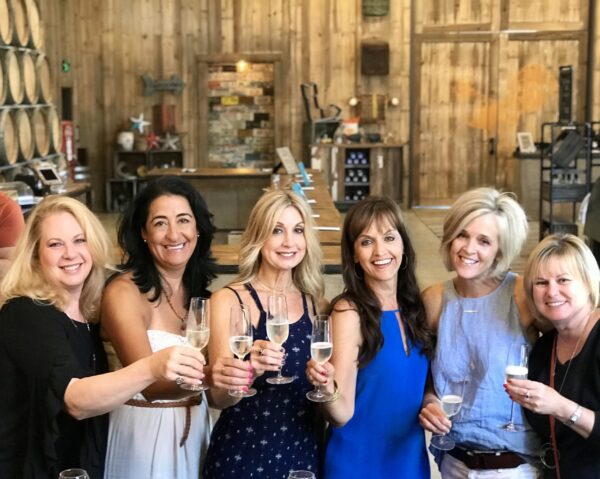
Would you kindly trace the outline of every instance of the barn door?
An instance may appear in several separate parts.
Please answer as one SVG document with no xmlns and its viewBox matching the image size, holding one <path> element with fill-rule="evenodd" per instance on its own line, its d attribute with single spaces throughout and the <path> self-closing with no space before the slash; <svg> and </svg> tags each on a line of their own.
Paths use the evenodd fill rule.
<svg viewBox="0 0 600 479">
<path fill-rule="evenodd" d="M 467 189 L 480 186 L 493 186 L 521 193 L 532 185 L 522 185 L 519 172 L 523 168 L 522 161 L 513 159 L 517 131 L 529 131 L 537 141 L 541 124 L 558 119 L 558 68 L 562 65 L 574 65 L 573 118 L 582 122 L 586 74 L 587 30 L 588 6 L 585 0 L 483 0 L 479 2 L 441 2 L 434 0 L 414 1 L 412 66 L 411 147 L 410 206 L 448 205 Z"/>
</svg>

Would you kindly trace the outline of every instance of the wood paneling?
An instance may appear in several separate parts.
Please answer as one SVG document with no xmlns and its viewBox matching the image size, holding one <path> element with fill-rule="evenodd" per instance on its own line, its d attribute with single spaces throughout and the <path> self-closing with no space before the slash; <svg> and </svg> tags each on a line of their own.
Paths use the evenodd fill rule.
<svg viewBox="0 0 600 479">
<path fill-rule="evenodd" d="M 394 2 L 389 17 L 379 21 L 368 20 L 367 34 L 386 38 L 392 47 L 392 74 L 382 79 L 370 79 L 363 85 L 357 79 L 357 52 L 363 20 L 360 14 L 360 0 L 140 0 L 91 2 L 87 0 L 40 0 L 41 19 L 45 27 L 46 47 L 56 78 L 56 99 L 61 87 L 74 87 L 75 120 L 79 128 L 79 145 L 88 149 L 88 158 L 95 172 L 93 180 L 97 192 L 96 205 L 102 204 L 103 179 L 112 175 L 110 161 L 117 131 L 130 128 L 129 117 L 142 113 L 151 120 L 152 105 L 160 103 L 176 104 L 178 129 L 186 133 L 182 141 L 186 166 L 202 166 L 200 149 L 203 144 L 200 119 L 205 115 L 199 111 L 202 104 L 201 68 L 198 64 L 198 55 L 236 53 L 277 53 L 281 55 L 281 81 L 278 128 L 283 142 L 291 147 L 298 158 L 302 156 L 302 124 L 305 119 L 298 86 L 303 82 L 315 81 L 319 84 L 321 103 L 335 103 L 345 108 L 348 98 L 363 93 L 379 93 L 408 98 L 408 41 L 407 0 Z M 145 98 L 141 77 L 145 72 L 155 79 L 168 78 L 175 73 L 187 84 L 180 96 L 162 92 Z M 391 114 L 397 139 L 405 141 L 408 135 L 407 101 Z M 73 67 L 69 73 L 60 72 L 61 59 L 68 59 Z M 344 116 L 351 114 L 346 106 Z"/>
<path fill-rule="evenodd" d="M 341 105 L 345 117 L 354 113 L 347 103 L 350 97 L 365 94 L 384 94 L 401 99 L 398 108 L 388 108 L 386 127 L 398 144 L 416 138 L 412 180 L 416 181 L 421 160 L 441 168 L 438 175 L 441 187 L 452 188 L 435 194 L 447 195 L 489 179 L 490 171 L 497 186 L 512 188 L 516 169 L 510 159 L 516 128 L 533 129 L 533 123 L 556 112 L 551 81 L 543 86 L 543 94 L 549 97 L 538 112 L 520 111 L 530 99 L 522 94 L 532 64 L 549 69 L 556 78 L 556 62 L 575 63 L 579 95 L 583 87 L 588 0 L 393 0 L 388 17 L 361 17 L 359 0 L 39 0 L 47 54 L 52 62 L 57 100 L 61 87 L 73 87 L 80 146 L 87 148 L 89 161 L 94 171 L 95 206 L 103 205 L 104 179 L 112 175 L 111 159 L 117 131 L 130 128 L 129 117 L 143 112 L 150 119 L 153 105 L 160 103 L 176 104 L 178 130 L 186 133 L 182 140 L 186 166 L 204 166 L 201 161 L 205 132 L 202 128 L 202 68 L 198 59 L 200 55 L 239 53 L 276 53 L 281 55 L 281 81 L 278 126 L 279 135 L 299 159 L 302 155 L 302 124 L 305 120 L 299 89 L 301 82 L 315 81 L 319 86 L 321 104 Z M 360 41 L 373 38 L 381 38 L 390 44 L 390 75 L 367 77 L 360 74 Z M 492 124 L 501 124 L 503 115 L 515 115 L 515 124 L 495 132 L 500 150 L 495 161 L 477 166 L 465 163 L 470 154 L 486 141 Z M 187 85 L 179 97 L 166 92 L 143 97 L 142 73 L 161 80 L 177 73 Z M 423 145 L 434 127 L 444 134 L 462 134 L 471 127 L 474 137 L 441 146 L 445 156 L 434 160 L 423 157 L 424 151 L 438 152 L 440 145 Z M 428 112 L 409 113 L 410 104 L 432 100 Z M 533 29 L 532 42 L 518 38 L 514 30 Z M 485 118 L 487 132 L 468 126 L 477 118 Z M 466 103 L 452 105 L 456 96 L 476 92 Z M 600 86 L 600 63 L 595 55 L 594 84 Z M 73 69 L 67 74 L 59 71 L 62 59 L 70 60 Z M 600 95 L 595 95 L 594 112 L 600 112 Z M 421 66 L 419 75 L 410 77 L 416 66 Z M 438 101 L 442 122 L 435 118 Z M 502 101 L 507 101 L 507 112 L 501 112 Z M 442 63 L 425 65 L 435 57 Z M 515 81 L 517 86 L 508 91 L 504 89 Z M 583 107 L 579 98 L 577 105 L 579 115 Z M 465 44 L 456 44 L 461 33 Z M 486 75 L 481 68 L 491 64 Z M 442 78 L 450 83 L 444 90 Z M 451 168 L 457 160 L 458 170 Z"/>
</svg>

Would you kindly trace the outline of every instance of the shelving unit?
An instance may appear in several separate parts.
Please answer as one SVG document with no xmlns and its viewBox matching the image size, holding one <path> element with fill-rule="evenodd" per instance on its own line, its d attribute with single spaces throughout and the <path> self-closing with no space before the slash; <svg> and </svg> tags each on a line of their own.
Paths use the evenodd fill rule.
<svg viewBox="0 0 600 479">
<path fill-rule="evenodd" d="M 314 151 L 310 167 L 321 170 L 331 190 L 332 197 L 340 210 L 346 209 L 368 195 L 381 195 L 390 197 L 399 203 L 403 201 L 403 145 L 399 144 L 365 143 L 346 143 L 342 144 L 321 144 L 313 145 Z"/>
<path fill-rule="evenodd" d="M 540 221 L 540 239 L 549 234 L 561 232 L 577 234 L 578 230 L 576 222 L 577 206 L 591 189 L 592 159 L 592 127 L 590 123 L 543 123 L 541 136 L 542 144 L 549 143 L 549 148 L 541 152 L 539 217 Z"/>
</svg>

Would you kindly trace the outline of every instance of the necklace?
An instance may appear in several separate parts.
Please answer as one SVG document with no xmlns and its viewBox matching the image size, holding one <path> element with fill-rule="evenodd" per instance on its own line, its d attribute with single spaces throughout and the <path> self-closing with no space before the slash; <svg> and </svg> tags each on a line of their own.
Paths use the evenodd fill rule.
<svg viewBox="0 0 600 479">
<path fill-rule="evenodd" d="M 565 382 L 574 357 L 579 347 L 581 340 L 585 334 L 585 332 L 590 321 L 593 313 L 591 313 L 587 320 L 583 330 L 579 336 L 569 359 L 568 364 L 561 382 L 560 388 L 557 390 L 560 395 L 561 392 Z M 558 361 L 558 343 L 558 332 L 555 337 L 553 348 L 552 355 L 554 359 L 552 367 L 552 384 L 554 384 L 554 378 L 556 374 L 556 365 Z"/>
<path fill-rule="evenodd" d="M 260 279 L 257 274 L 257 276 L 255 276 L 256 281 L 264 287 L 271 293 L 281 294 L 285 294 L 288 290 L 288 288 L 283 288 L 280 290 L 274 288 L 268 285 Z"/>
<path fill-rule="evenodd" d="M 180 315 L 175 309 L 168 294 L 164 290 L 164 295 L 168 305 L 177 318 L 179 319 L 181 323 L 180 327 L 182 331 L 186 329 L 186 319 L 185 315 Z"/>
<path fill-rule="evenodd" d="M 96 372 L 96 368 L 97 358 L 96 353 L 94 349 L 94 342 L 92 336 L 91 328 L 89 323 L 84 317 L 82 322 L 73 320 L 70 316 L 67 315 L 78 334 L 81 333 L 79 326 L 84 324 L 87 330 L 87 339 L 89 346 L 91 350 L 91 365 L 94 372 Z"/>
</svg>

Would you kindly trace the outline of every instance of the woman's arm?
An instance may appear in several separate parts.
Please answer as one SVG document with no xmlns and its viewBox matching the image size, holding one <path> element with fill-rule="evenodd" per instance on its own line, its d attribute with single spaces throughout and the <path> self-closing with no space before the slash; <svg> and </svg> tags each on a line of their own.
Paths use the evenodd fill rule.
<svg viewBox="0 0 600 479">
<path fill-rule="evenodd" d="M 208 348 L 209 366 L 205 370 L 211 388 L 207 393 L 211 406 L 219 409 L 223 409 L 236 404 L 240 399 L 229 395 L 227 390 L 249 388 L 254 379 L 254 372 L 250 361 L 244 361 L 234 358 L 229 346 L 230 326 L 230 308 L 240 302 L 231 290 L 223 288 L 212 295 L 210 300 L 211 314 L 211 333 Z"/>
<path fill-rule="evenodd" d="M 139 391 L 143 390 L 156 381 L 170 382 L 172 385 L 177 377 L 184 377 L 188 383 L 199 383 L 204 376 L 202 372 L 204 359 L 201 353 L 192 348 L 179 346 L 165 349 L 159 351 L 115 372 L 79 379 L 75 378 L 71 380 L 64 394 L 64 401 L 66 412 L 77 419 L 83 419 L 105 413 L 124 403 Z"/>
<path fill-rule="evenodd" d="M 548 415 L 552 415 L 559 421 L 567 425 L 584 438 L 588 439 L 594 430 L 595 420 L 595 412 L 589 409 L 581 407 L 581 417 L 572 425 L 568 424 L 571 415 L 575 412 L 579 405 L 573 401 L 561 395 L 554 389 L 542 383 L 529 380 L 519 380 L 509 379 L 505 388 L 511 399 L 526 408 L 538 414 Z"/>
<path fill-rule="evenodd" d="M 322 409 L 327 420 L 335 427 L 340 427 L 346 424 L 354 415 L 357 376 L 358 370 L 358 353 L 362 338 L 360 330 L 360 318 L 357 311 L 345 300 L 341 300 L 335 306 L 331 314 L 333 345 L 333 352 L 330 362 L 320 365 L 312 359 L 308 362 L 307 371 L 307 377 L 315 385 L 320 384 L 329 393 L 334 393 L 334 377 L 338 388 L 338 398 L 332 402 L 322 404 Z"/>
<path fill-rule="evenodd" d="M 109 283 L 103 294 L 101 306 L 101 321 L 102 333 L 112 344 L 122 365 L 129 366 L 141 359 L 152 355 L 152 350 L 148 338 L 147 331 L 150 320 L 149 313 L 151 306 L 145 296 L 141 294 L 129 274 L 123 274 Z M 171 381 L 160 380 L 162 381 L 151 381 L 141 392 L 148 401 L 160 399 L 177 399 L 196 394 L 197 392 L 184 390 Z"/>
<path fill-rule="evenodd" d="M 419 422 L 423 428 L 435 434 L 444 434 L 449 432 L 452 423 L 443 412 L 441 408 L 439 399 L 435 391 L 431 370 L 429 370 L 422 404 L 422 408 L 419 414 Z M 428 325 L 435 334 L 437 334 L 443 303 L 443 284 L 439 283 L 431 286 L 425 289 L 421 295 L 425 308 Z"/>
</svg>

